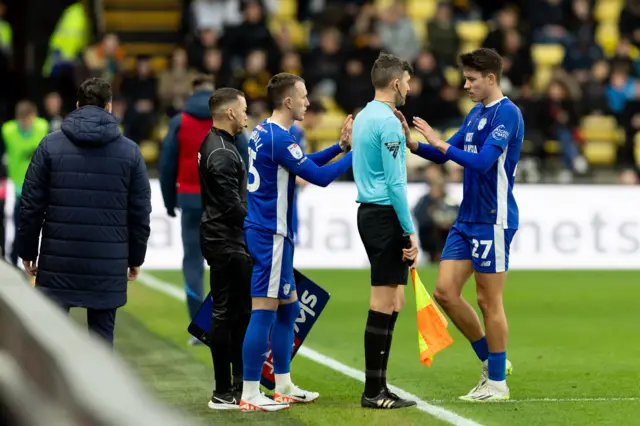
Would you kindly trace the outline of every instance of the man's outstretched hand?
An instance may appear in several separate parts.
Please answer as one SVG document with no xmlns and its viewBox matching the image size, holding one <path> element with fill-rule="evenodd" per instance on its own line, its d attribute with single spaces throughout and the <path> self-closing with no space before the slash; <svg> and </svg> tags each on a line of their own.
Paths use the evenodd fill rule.
<svg viewBox="0 0 640 426">
<path fill-rule="evenodd" d="M 418 142 L 413 140 L 411 136 L 411 131 L 409 126 L 404 115 L 398 109 L 394 110 L 394 114 L 400 121 L 402 125 L 403 131 L 405 135 L 406 143 L 407 147 L 413 152 L 418 148 Z"/>
</svg>

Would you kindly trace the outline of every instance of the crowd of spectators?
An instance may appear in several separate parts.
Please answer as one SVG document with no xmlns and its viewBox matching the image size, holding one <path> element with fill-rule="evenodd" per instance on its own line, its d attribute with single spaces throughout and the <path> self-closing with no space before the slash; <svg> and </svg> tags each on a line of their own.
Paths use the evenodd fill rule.
<svg viewBox="0 0 640 426">
<path fill-rule="evenodd" d="M 136 56 L 133 67 L 116 34 L 106 34 L 85 51 L 75 70 L 77 83 L 90 76 L 100 76 L 112 82 L 116 93 L 114 112 L 126 135 L 140 143 L 150 141 L 159 145 L 167 118 L 181 109 L 190 93 L 190 81 L 197 72 L 214 75 L 216 87 L 231 86 L 246 92 L 250 115 L 257 121 L 267 113 L 266 84 L 271 76 L 282 71 L 303 75 L 312 97 L 322 100 L 332 114 L 356 113 L 374 96 L 368 72 L 381 49 L 410 60 L 416 69 L 404 115 L 421 117 L 445 133 L 460 124 L 469 107 L 456 64 L 457 52 L 481 45 L 496 49 L 504 58 L 503 92 L 518 103 L 525 117 L 527 139 L 522 160 L 523 180 L 565 182 L 593 174 L 588 137 L 583 131 L 585 116 L 614 118 L 615 156 L 606 166 L 631 180 L 629 170 L 636 171 L 635 138 L 640 126 L 640 72 L 640 0 L 627 0 L 619 14 L 606 14 L 599 3 L 621 4 L 618 0 L 549 0 L 491 1 L 453 0 L 447 2 L 399 0 L 299 1 L 293 20 L 273 19 L 282 3 L 274 0 L 192 0 L 187 6 L 189 27 L 183 45 L 177 46 L 169 59 Z M 485 31 L 475 42 L 462 32 L 460 24 L 481 23 Z M 539 46 L 559 47 L 562 57 L 548 68 L 548 53 L 536 54 Z M 602 29 L 604 19 L 614 20 L 618 37 L 612 47 Z M 65 112 L 55 109 L 55 94 L 48 95 L 48 114 L 58 120 Z M 429 19 L 417 18 L 414 11 L 433 6 Z M 319 149 L 325 141 L 317 140 L 309 149 Z"/>
</svg>

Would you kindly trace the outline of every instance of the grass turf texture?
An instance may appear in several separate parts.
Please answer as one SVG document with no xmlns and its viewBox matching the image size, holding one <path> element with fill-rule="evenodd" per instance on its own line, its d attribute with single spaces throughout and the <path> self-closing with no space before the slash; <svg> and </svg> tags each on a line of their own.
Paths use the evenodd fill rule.
<svg viewBox="0 0 640 426">
<path fill-rule="evenodd" d="M 509 273 L 505 297 L 510 333 L 508 355 L 514 366 L 514 374 L 509 380 L 512 402 L 484 404 L 465 403 L 456 399 L 475 385 L 480 373 L 480 365 L 469 344 L 451 325 L 454 344 L 436 356 L 431 368 L 423 367 L 418 360 L 417 335 L 413 291 L 409 285 L 406 291 L 407 301 L 396 326 L 388 373 L 388 381 L 430 402 L 485 425 L 640 425 L 640 371 L 639 312 L 640 289 L 635 272 L 515 271 Z M 206 405 L 212 391 L 213 375 L 208 347 L 186 347 L 188 318 L 185 303 L 135 282 L 130 286 L 128 305 L 118 313 L 116 347 L 119 353 L 137 372 L 141 378 L 160 399 L 210 424 L 313 425 L 341 424 L 360 425 L 436 425 L 445 423 L 417 409 L 382 411 L 361 409 L 358 404 L 363 384 L 298 355 L 292 365 L 293 380 L 302 387 L 320 392 L 320 401 L 310 406 L 295 406 L 282 413 L 213 412 Z M 304 344 L 351 367 L 364 370 L 363 333 L 369 297 L 368 272 L 364 270 L 319 270 L 304 272 L 332 294 L 330 302 Z M 153 276 L 181 287 L 182 277 L 179 271 L 155 271 Z M 429 291 L 433 290 L 437 271 L 427 268 L 419 273 Z M 474 299 L 475 286 L 471 280 L 464 294 L 470 300 Z M 574 399 L 602 399 L 595 401 L 578 401 Z M 614 398 L 639 398 L 635 400 L 618 400 Z"/>
</svg>

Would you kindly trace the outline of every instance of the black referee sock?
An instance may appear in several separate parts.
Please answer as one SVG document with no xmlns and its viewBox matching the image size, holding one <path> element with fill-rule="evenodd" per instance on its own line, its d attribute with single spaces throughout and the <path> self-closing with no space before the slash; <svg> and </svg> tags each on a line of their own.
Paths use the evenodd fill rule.
<svg viewBox="0 0 640 426">
<path fill-rule="evenodd" d="M 385 355 L 387 351 L 388 329 L 392 315 L 369 310 L 365 333 L 365 366 L 366 370 L 365 393 L 365 397 L 372 398 L 377 396 L 382 388 L 383 366 Z"/>
<path fill-rule="evenodd" d="M 386 346 L 385 354 L 383 359 L 382 370 L 382 378 L 381 382 L 382 386 L 386 388 L 387 384 L 386 379 L 386 374 L 392 340 L 392 336 L 399 313 L 394 311 L 390 317 L 388 328 L 388 332 Z"/>
</svg>

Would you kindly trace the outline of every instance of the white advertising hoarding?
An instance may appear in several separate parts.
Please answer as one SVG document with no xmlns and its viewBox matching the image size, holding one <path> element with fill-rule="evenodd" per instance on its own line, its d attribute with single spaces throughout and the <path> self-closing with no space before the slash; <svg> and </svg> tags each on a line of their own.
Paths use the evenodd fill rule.
<svg viewBox="0 0 640 426">
<path fill-rule="evenodd" d="M 517 185 L 515 195 L 520 208 L 520 228 L 511 246 L 510 265 L 511 269 L 640 269 L 640 188 L 623 186 L 577 186 Z M 298 268 L 361 268 L 369 265 L 358 234 L 356 218 L 357 213 L 356 188 L 352 183 L 335 183 L 326 188 L 307 186 L 299 196 L 300 242 L 296 249 L 294 265 Z M 145 265 L 146 269 L 180 269 L 182 253 L 180 231 L 180 219 L 168 217 L 163 204 L 159 182 L 151 180 L 153 207 L 150 238 Z M 427 190 L 424 184 L 410 184 L 408 190 L 409 203 L 412 207 Z M 460 200 L 461 185 L 452 185 L 449 189 L 451 197 Z M 13 239 L 13 227 L 7 223 L 7 242 Z M 8 195 L 7 216 L 11 216 L 12 196 Z"/>
</svg>

